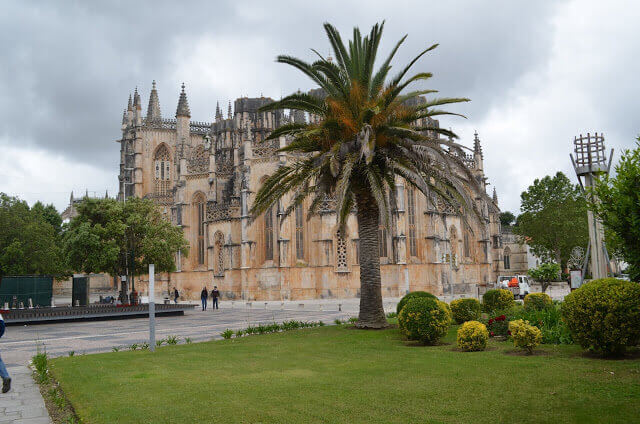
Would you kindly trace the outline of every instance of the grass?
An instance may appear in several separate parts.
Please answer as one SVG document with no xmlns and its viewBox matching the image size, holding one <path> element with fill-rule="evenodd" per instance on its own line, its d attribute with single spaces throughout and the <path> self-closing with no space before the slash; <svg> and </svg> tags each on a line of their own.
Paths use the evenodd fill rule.
<svg viewBox="0 0 640 424">
<path fill-rule="evenodd" d="M 334 423 L 468 423 L 545 423 L 573 423 L 634 422 L 640 414 L 640 360 L 604 360 L 585 357 L 577 346 L 542 346 L 534 356 L 514 355 L 511 343 L 491 341 L 486 352 L 463 353 L 455 350 L 455 327 L 451 329 L 442 346 L 431 347 L 415 346 L 402 341 L 397 330 L 359 331 L 346 326 L 332 326 L 228 340 L 163 347 L 154 353 L 141 350 L 59 358 L 52 361 L 51 371 L 84 423 L 200 423 L 217 422 L 306 423 L 311 422 Z"/>
</svg>

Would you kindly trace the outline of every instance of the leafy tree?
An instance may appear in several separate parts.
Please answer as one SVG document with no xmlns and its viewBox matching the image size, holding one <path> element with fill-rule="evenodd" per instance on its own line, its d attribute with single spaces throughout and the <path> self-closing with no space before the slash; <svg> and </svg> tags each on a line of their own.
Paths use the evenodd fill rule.
<svg viewBox="0 0 640 424">
<path fill-rule="evenodd" d="M 53 228 L 56 234 L 59 235 L 62 230 L 62 217 L 58 212 L 53 204 L 45 205 L 38 201 L 31 208 L 33 212 L 41 216 L 44 221 L 48 222 Z"/>
<path fill-rule="evenodd" d="M 608 249 L 619 254 L 628 264 L 627 271 L 632 281 L 640 282 L 640 142 L 634 150 L 625 150 L 619 162 L 615 168 L 616 177 L 609 177 L 605 176 L 596 182 L 594 192 L 599 201 L 589 205 L 601 220 L 606 230 Z"/>
<path fill-rule="evenodd" d="M 533 279 L 541 283 L 542 289 L 543 294 L 549 286 L 551 282 L 556 281 L 560 276 L 560 271 L 561 269 L 559 264 L 551 262 L 547 263 L 542 263 L 539 267 L 535 268 L 529 270 L 528 273 Z"/>
<path fill-rule="evenodd" d="M 57 229 L 50 224 L 49 220 L 55 221 L 53 212 L 57 213 L 52 205 L 37 207 L 38 203 L 31 209 L 25 201 L 0 193 L 0 280 L 3 275 L 16 275 L 37 274 L 52 275 L 60 277 L 68 275 L 57 235 Z M 41 210 L 46 210 L 50 212 L 49 216 L 44 215 Z"/>
<path fill-rule="evenodd" d="M 173 225 L 163 217 L 156 204 L 147 199 L 131 198 L 124 203 L 111 199 L 85 199 L 77 208 L 78 214 L 69 224 L 64 234 L 64 252 L 71 267 L 75 270 L 90 273 L 104 272 L 113 276 L 124 275 L 138 275 L 146 273 L 149 264 L 153 263 L 157 272 L 170 272 L 175 270 L 175 254 L 179 251 L 184 255 L 188 255 L 188 241 L 184 238 L 182 229 Z"/>
<path fill-rule="evenodd" d="M 532 185 L 526 191 L 521 194 L 521 206 L 522 214 L 518 216 L 514 231 L 523 237 L 535 255 L 546 261 L 554 261 L 565 269 L 572 250 L 576 246 L 588 246 L 587 208 L 583 193 L 578 185 L 574 185 L 562 172 L 558 172 L 554 177 L 546 176 L 541 179 L 536 179 Z"/>
<path fill-rule="evenodd" d="M 509 227 L 514 222 L 516 218 L 514 214 L 513 213 L 509 211 L 505 211 L 505 212 L 500 213 L 499 219 L 500 217 L 501 226 L 505 227 Z"/>
<path fill-rule="evenodd" d="M 398 42 L 376 71 L 374 67 L 384 24 L 374 25 L 368 36 L 362 37 L 357 27 L 347 49 L 338 31 L 328 23 L 324 25 L 336 61 L 330 60 L 315 52 L 319 58 L 311 64 L 290 56 L 278 56 L 276 61 L 296 67 L 321 88 L 324 95 L 318 96 L 302 93 L 296 93 L 263 107 L 262 111 L 284 109 L 304 111 L 317 118 L 308 123 L 294 123 L 282 126 L 271 133 L 267 140 L 290 136 L 290 143 L 279 151 L 289 153 L 296 159 L 280 168 L 268 178 L 256 195 L 251 210 L 254 216 L 260 215 L 287 194 L 292 194 L 286 215 L 310 196 L 309 216 L 315 214 L 326 197 L 334 198 L 338 224 L 342 228 L 355 207 L 360 243 L 360 274 L 361 286 L 360 309 L 357 326 L 361 328 L 380 328 L 387 325 L 382 304 L 378 231 L 379 221 L 390 222 L 390 213 L 396 201 L 394 189 L 396 177 L 400 177 L 430 198 L 430 194 L 437 194 L 458 210 L 474 210 L 473 201 L 465 192 L 465 183 L 476 189 L 477 183 L 459 158 L 448 153 L 448 149 L 457 150 L 463 147 L 451 140 L 457 136 L 450 131 L 437 127 L 431 117 L 442 115 L 457 115 L 441 110 L 438 106 L 469 100 L 464 98 L 435 98 L 427 101 L 422 95 L 433 93 L 433 89 L 404 92 L 413 82 L 429 79 L 433 74 L 422 72 L 407 78 L 408 72 L 418 59 L 435 48 L 436 44 L 425 49 L 394 76 L 388 79 L 392 60 L 406 36 Z"/>
</svg>

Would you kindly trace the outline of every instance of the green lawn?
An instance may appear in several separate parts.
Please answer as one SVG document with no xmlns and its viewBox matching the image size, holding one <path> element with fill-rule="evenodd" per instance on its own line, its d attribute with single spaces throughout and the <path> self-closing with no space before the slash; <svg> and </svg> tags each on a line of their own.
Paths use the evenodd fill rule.
<svg viewBox="0 0 640 424">
<path fill-rule="evenodd" d="M 486 352 L 466 353 L 455 351 L 455 327 L 451 330 L 443 345 L 435 347 L 412 346 L 402 341 L 397 330 L 360 331 L 341 326 L 330 326 L 233 340 L 163 347 L 154 354 L 147 351 L 123 352 L 58 358 L 52 361 L 52 371 L 80 417 L 87 423 L 308 423 L 540 423 L 544 422 L 609 423 L 637 422 L 640 416 L 640 360 L 607 360 L 584 358 L 576 346 L 542 346 L 540 355 L 528 357 L 509 354 L 513 349 L 509 342 L 491 342 Z"/>
</svg>

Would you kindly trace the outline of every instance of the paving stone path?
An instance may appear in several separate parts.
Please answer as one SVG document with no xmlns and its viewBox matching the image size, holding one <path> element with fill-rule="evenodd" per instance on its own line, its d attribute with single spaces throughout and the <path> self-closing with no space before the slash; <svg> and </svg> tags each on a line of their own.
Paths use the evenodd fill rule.
<svg viewBox="0 0 640 424">
<path fill-rule="evenodd" d="M 31 371 L 24 365 L 13 365 L 8 367 L 8 371 L 12 379 L 12 388 L 7 394 L 0 394 L 0 424 L 49 424 L 52 422 L 46 409 L 43 399 L 37 386 L 31 375 Z"/>
</svg>

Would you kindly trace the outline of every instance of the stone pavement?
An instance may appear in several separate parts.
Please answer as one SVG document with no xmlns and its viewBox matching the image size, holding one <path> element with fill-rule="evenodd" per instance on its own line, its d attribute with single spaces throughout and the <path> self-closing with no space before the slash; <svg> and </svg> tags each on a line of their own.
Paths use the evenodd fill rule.
<svg viewBox="0 0 640 424">
<path fill-rule="evenodd" d="M 7 394 L 0 394 L 0 424 L 49 424 L 52 422 L 48 414 L 42 397 L 36 384 L 31 375 L 31 371 L 24 365 L 8 366 L 8 371 L 12 379 L 12 388 Z"/>
</svg>

